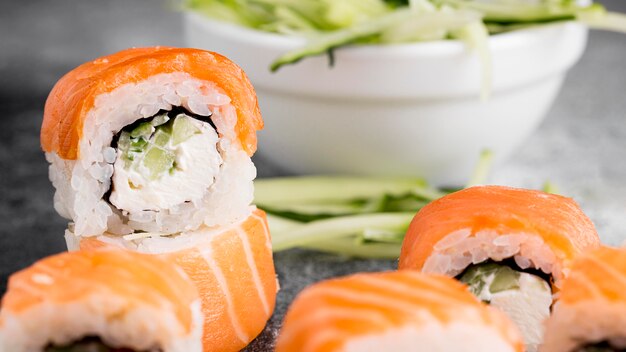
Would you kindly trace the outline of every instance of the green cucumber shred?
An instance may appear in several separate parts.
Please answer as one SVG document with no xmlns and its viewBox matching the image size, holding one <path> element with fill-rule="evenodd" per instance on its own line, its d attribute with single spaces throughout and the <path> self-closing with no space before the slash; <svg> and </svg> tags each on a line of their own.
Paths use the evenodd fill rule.
<svg viewBox="0 0 626 352">
<path fill-rule="evenodd" d="M 150 180 L 158 179 L 167 173 L 172 175 L 176 169 L 176 147 L 201 131 L 192 121 L 192 118 L 184 114 L 179 114 L 171 120 L 165 113 L 156 116 L 149 121 L 143 122 L 129 130 L 122 130 L 117 141 L 117 147 L 121 154 L 126 169 L 134 169 L 145 175 Z"/>
<path fill-rule="evenodd" d="M 256 180 L 254 201 L 257 206 L 267 212 L 272 236 L 273 249 L 277 252 L 297 247 L 311 249 L 340 255 L 382 259 L 394 259 L 398 257 L 404 236 L 415 213 L 428 203 L 459 189 L 440 189 L 429 186 L 427 182 L 420 178 L 391 178 L 332 176 L 282 177 Z M 478 166 L 472 178 L 472 183 L 478 184 L 485 181 L 491 161 L 491 152 L 485 151 L 479 157 Z"/>
<path fill-rule="evenodd" d="M 519 289 L 519 284 L 520 272 L 517 271 L 506 265 L 492 262 L 471 265 L 459 279 L 463 283 L 467 284 L 470 290 L 474 295 L 479 296 L 484 289 L 487 288 L 491 294 L 513 289 Z M 491 282 L 486 281 L 491 278 Z M 489 283 L 489 287 L 485 286 Z"/>
<path fill-rule="evenodd" d="M 183 4 L 184 9 L 224 22 L 228 22 L 258 30 L 303 38 L 302 46 L 280 56 L 268 67 L 273 72 L 286 65 L 296 63 L 308 57 L 328 54 L 331 59 L 334 50 L 342 47 L 358 45 L 381 45 L 438 40 L 460 40 L 476 50 L 483 64 L 483 86 L 481 90 L 482 98 L 486 97 L 490 83 L 490 61 L 486 41 L 488 36 L 521 29 L 566 21 L 575 21 L 596 29 L 626 32 L 626 15 L 609 12 L 599 3 L 583 3 L 573 0 L 395 0 L 187 0 Z"/>
</svg>

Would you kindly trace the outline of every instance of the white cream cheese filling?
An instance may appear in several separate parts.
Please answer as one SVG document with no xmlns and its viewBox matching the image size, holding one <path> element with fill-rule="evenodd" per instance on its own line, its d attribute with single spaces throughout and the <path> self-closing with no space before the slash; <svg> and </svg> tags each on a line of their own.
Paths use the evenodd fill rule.
<svg viewBox="0 0 626 352">
<path fill-rule="evenodd" d="M 544 322 L 549 316 L 553 298 L 550 285 L 541 277 L 525 272 L 516 272 L 515 286 L 505 289 L 494 289 L 495 285 L 492 285 L 498 276 L 491 273 L 481 276 L 482 284 L 470 284 L 472 291 L 477 297 L 502 311 L 516 324 L 523 336 L 527 351 L 532 352 L 536 351 L 543 340 L 544 330 Z"/>
<path fill-rule="evenodd" d="M 190 118 L 191 123 L 201 131 L 175 146 L 171 139 L 165 147 L 175 154 L 175 167 L 171 172 L 162 174 L 158 179 L 150 179 L 144 167 L 131 168 L 125 167 L 125 161 L 120 150 L 117 151 L 117 158 L 114 164 L 114 171 L 112 179 L 112 191 L 110 197 L 110 202 L 124 213 L 136 213 L 147 210 L 158 211 L 162 209 L 170 209 L 187 202 L 197 203 L 201 201 L 207 191 L 214 183 L 223 162 L 218 150 L 218 143 L 219 137 L 210 124 Z"/>
</svg>

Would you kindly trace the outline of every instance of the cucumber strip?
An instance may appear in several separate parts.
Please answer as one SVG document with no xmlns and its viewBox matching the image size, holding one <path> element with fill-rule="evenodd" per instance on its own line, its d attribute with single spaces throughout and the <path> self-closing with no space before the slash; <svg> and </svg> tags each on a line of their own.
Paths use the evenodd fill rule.
<svg viewBox="0 0 626 352">
<path fill-rule="evenodd" d="M 302 222 L 307 222 L 340 216 L 344 216 L 373 213 L 396 212 L 416 212 L 432 200 L 410 193 L 405 195 L 397 197 L 387 195 L 377 196 L 364 200 L 349 200 L 345 202 L 335 203 L 296 203 L 271 206 L 257 205 L 262 209 L 268 213 L 285 218 Z M 445 193 L 436 193 L 437 198 Z"/>
<path fill-rule="evenodd" d="M 519 272 L 504 264 L 489 262 L 471 265 L 462 275 L 459 279 L 462 283 L 466 284 L 471 292 L 479 298 L 485 288 L 491 294 L 511 289 L 519 288 L 519 284 L 520 272 Z"/>
<path fill-rule="evenodd" d="M 304 204 L 293 204 L 285 206 L 270 206 L 262 207 L 264 211 L 271 213 L 292 212 L 304 215 L 313 215 L 326 214 L 330 216 L 342 216 L 348 214 L 360 213 L 363 206 L 342 203 L 338 204 L 310 204 L 306 203 Z"/>
<path fill-rule="evenodd" d="M 332 214 L 324 212 L 311 214 L 301 213 L 290 211 L 274 211 L 271 209 L 258 206 L 267 213 L 285 219 L 302 223 L 307 223 L 315 221 L 327 219 L 337 217 L 354 215 L 359 213 Z"/>
<path fill-rule="evenodd" d="M 410 192 L 434 196 L 427 187 L 423 179 L 415 178 L 397 179 L 348 177 L 334 176 L 314 176 L 310 177 L 293 177 L 261 179 L 255 181 L 255 203 L 267 206 L 284 206 L 289 204 L 324 203 L 337 203 L 349 201 L 356 199 L 366 199 L 387 194 L 392 195 L 403 195 Z"/>
<path fill-rule="evenodd" d="M 472 176 L 468 182 L 465 187 L 467 188 L 485 183 L 492 165 L 493 158 L 493 154 L 490 150 L 485 149 L 481 153 L 477 164 L 475 168 Z"/>
<path fill-rule="evenodd" d="M 570 19 L 574 19 L 578 10 L 582 9 L 574 3 L 561 5 L 547 2 L 537 3 L 518 1 L 514 2 L 508 1 L 477 1 L 455 0 L 437 0 L 436 2 L 453 6 L 459 9 L 467 9 L 481 12 L 484 16 L 484 20 L 488 22 L 502 22 L 506 23 L 511 22 L 540 22 Z"/>
<path fill-rule="evenodd" d="M 297 12 L 290 8 L 285 6 L 278 6 L 273 10 L 277 18 L 276 22 L 272 23 L 273 27 L 265 26 L 263 27 L 264 29 L 273 28 L 278 32 L 283 32 L 292 33 L 300 31 L 305 32 L 313 32 L 317 30 L 316 26 L 306 18 L 302 16 Z"/>
<path fill-rule="evenodd" d="M 529 22 L 518 24 L 511 24 L 489 23 L 485 23 L 486 28 L 487 28 L 490 35 L 498 34 L 512 31 L 525 29 L 533 27 L 538 27 L 543 25 L 547 25 L 557 23 L 560 21 L 552 21 L 550 22 Z"/>
<path fill-rule="evenodd" d="M 280 206 L 273 206 L 257 205 L 263 210 L 270 214 L 284 218 L 301 222 L 307 222 L 341 216 L 375 213 L 410 212 L 416 212 L 431 201 L 421 196 L 417 196 L 413 194 L 407 194 L 399 197 L 395 197 L 387 195 L 373 197 L 364 201 L 358 200 L 336 203 L 307 203 L 301 204 L 297 203 L 287 204 Z M 446 193 L 436 193 L 437 198 Z"/>
<path fill-rule="evenodd" d="M 252 4 L 257 4 L 265 6 L 266 8 L 274 10 L 278 7 L 285 7 L 300 15 L 305 20 L 309 22 L 319 30 L 327 29 L 328 26 L 325 22 L 323 16 L 324 4 L 318 0 L 250 0 L 246 1 L 244 0 L 243 3 Z M 273 16 L 277 17 L 276 13 L 272 12 Z"/>
<path fill-rule="evenodd" d="M 274 251 L 279 251 L 310 244 L 354 235 L 364 231 L 368 228 L 373 228 L 397 231 L 402 231 L 407 228 L 415 213 L 384 213 L 348 216 L 315 221 L 303 225 L 293 229 L 289 229 L 273 233 L 272 238 L 273 247 Z"/>
<path fill-rule="evenodd" d="M 491 51 L 489 47 L 489 31 L 481 19 L 468 24 L 459 30 L 456 34 L 458 38 L 464 41 L 467 46 L 475 50 L 478 54 L 480 60 L 482 77 L 480 91 L 480 96 L 482 101 L 486 101 L 491 93 L 492 81 L 492 58 Z"/>
<path fill-rule="evenodd" d="M 208 17 L 223 21 L 250 27 L 255 28 L 264 23 L 270 22 L 274 19 L 269 10 L 250 1 L 227 1 L 205 0 L 186 0 L 183 6 L 185 8 L 191 9 Z"/>
<path fill-rule="evenodd" d="M 326 4 L 325 8 L 324 19 L 335 28 L 332 29 L 343 28 L 381 16 L 390 11 L 390 8 L 382 0 L 332 0 L 323 2 Z"/>
<path fill-rule="evenodd" d="M 266 214 L 267 219 L 269 228 L 270 229 L 270 233 L 281 232 L 293 229 L 303 225 L 301 222 L 287 219 L 276 215 Z"/>
<path fill-rule="evenodd" d="M 414 10 L 423 11 L 431 11 L 431 12 L 436 10 L 436 7 L 428 0 L 407 0 L 408 4 L 409 7 Z"/>
<path fill-rule="evenodd" d="M 411 190 L 411 194 L 423 199 L 426 200 L 430 201 L 438 199 L 448 194 L 448 192 L 441 191 L 430 187 L 416 187 Z"/>
<path fill-rule="evenodd" d="M 458 30 L 472 23 L 476 22 L 481 23 L 481 15 L 477 12 L 465 10 L 460 10 L 453 12 L 445 12 L 441 11 L 435 12 L 423 12 L 409 21 L 400 22 L 391 26 L 382 32 L 380 39 L 382 43 L 398 43 L 446 39 L 450 31 Z"/>
<path fill-rule="evenodd" d="M 382 211 L 389 212 L 409 212 L 411 211 L 416 212 L 430 202 L 430 199 L 426 200 L 421 197 L 416 197 L 412 195 L 410 196 L 404 197 L 396 199 L 391 199 L 386 202 Z"/>
<path fill-rule="evenodd" d="M 284 65 L 296 63 L 306 57 L 323 54 L 337 47 L 353 43 L 359 39 L 371 36 L 379 33 L 383 30 L 399 22 L 409 20 L 415 13 L 407 8 L 402 8 L 366 22 L 362 23 L 347 28 L 329 32 L 322 34 L 318 37 L 311 40 L 308 44 L 301 48 L 289 52 L 280 57 L 270 65 L 270 70 L 274 72 Z"/>
<path fill-rule="evenodd" d="M 579 12 L 577 15 L 577 20 L 583 23 L 593 29 L 606 30 L 626 33 L 626 15 L 618 13 L 606 12 L 603 8 L 595 6 L 595 8 Z"/>
<path fill-rule="evenodd" d="M 327 241 L 322 241 L 304 245 L 303 248 L 316 250 L 329 253 L 351 257 L 374 259 L 397 259 L 399 256 L 401 248 L 401 244 L 379 243 L 355 244 L 353 238 L 349 237 L 339 238 Z"/>
<path fill-rule="evenodd" d="M 556 194 L 560 194 L 560 191 L 558 186 L 552 182 L 550 181 L 546 181 L 543 186 L 542 189 L 544 192 L 549 193 Z"/>
<path fill-rule="evenodd" d="M 347 204 L 294 204 L 289 206 L 277 207 L 271 207 L 259 205 L 257 206 L 268 213 L 284 218 L 302 222 L 309 222 L 317 220 L 335 217 L 365 213 L 362 206 Z"/>
<path fill-rule="evenodd" d="M 385 194 L 380 196 L 376 196 L 366 200 L 365 202 L 361 204 L 360 211 L 362 213 L 367 213 L 384 212 L 391 198 L 388 194 Z"/>
<path fill-rule="evenodd" d="M 398 244 L 402 244 L 404 238 L 407 230 L 409 226 L 401 231 L 386 230 L 380 229 L 369 228 L 365 229 L 362 233 L 357 236 L 355 241 L 357 244 L 380 243 Z"/>
<path fill-rule="evenodd" d="M 442 12 L 416 11 L 410 8 L 402 8 L 386 14 L 382 14 L 378 17 L 346 28 L 321 34 L 317 38 L 313 38 L 308 44 L 301 48 L 292 51 L 280 57 L 270 65 L 270 69 L 274 72 L 283 65 L 296 63 L 305 57 L 319 55 L 330 51 L 335 48 L 349 44 L 353 44 L 362 39 L 377 35 L 381 43 L 404 42 L 408 41 L 441 39 L 445 37 L 449 31 L 458 29 L 473 22 L 480 22 L 481 16 L 478 12 L 465 10 L 450 12 Z"/>
</svg>

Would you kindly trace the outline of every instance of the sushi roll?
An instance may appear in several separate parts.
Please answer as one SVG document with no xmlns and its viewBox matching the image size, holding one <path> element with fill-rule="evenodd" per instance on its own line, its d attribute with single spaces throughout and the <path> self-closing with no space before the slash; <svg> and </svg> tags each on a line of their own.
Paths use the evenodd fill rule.
<svg viewBox="0 0 626 352">
<path fill-rule="evenodd" d="M 41 134 L 42 145 L 50 162 L 50 177 L 56 189 L 55 206 L 59 213 L 72 220 L 66 233 L 68 249 L 83 249 L 109 247 L 156 255 L 186 271 L 199 290 L 205 319 L 203 341 L 205 351 L 238 351 L 258 335 L 273 312 L 277 286 L 265 213 L 251 206 L 256 170 L 250 158 L 256 148 L 256 133 L 263 125 L 254 90 L 244 73 L 238 66 L 219 54 L 196 49 L 154 47 L 127 50 L 81 65 L 63 77 L 54 87 L 47 100 Z"/>
<path fill-rule="evenodd" d="M 626 249 L 603 247 L 586 254 L 573 262 L 569 276 L 564 280 L 559 299 L 554 306 L 553 313 L 547 322 L 545 340 L 539 351 L 546 352 L 599 352 L 622 351 L 626 350 Z"/>
<path fill-rule="evenodd" d="M 471 291 L 482 300 L 504 311 L 520 327 L 529 351 L 535 351 L 542 340 L 543 333 L 542 322 L 549 316 L 554 294 L 559 290 L 567 273 L 567 267 L 574 258 L 586 250 L 598 247 L 600 242 L 593 224 L 572 199 L 538 191 L 496 186 L 478 186 L 452 193 L 429 204 L 419 211 L 412 221 L 403 242 L 399 264 L 399 269 L 416 269 L 426 273 L 435 273 L 454 277 L 469 285 Z"/>
<path fill-rule="evenodd" d="M 107 232 L 123 235 L 139 232 L 175 233 L 197 229 L 202 226 L 223 226 L 242 220 L 249 216 L 256 170 L 250 158 L 256 148 L 256 133 L 263 125 L 254 90 L 243 71 L 235 64 L 221 55 L 203 50 L 165 47 L 129 49 L 83 64 L 62 77 L 52 90 L 46 102 L 41 133 L 41 143 L 50 164 L 49 174 L 56 191 L 54 199 L 55 209 L 63 216 L 73 221 L 75 235 L 92 236 Z"/>
<path fill-rule="evenodd" d="M 100 248 L 121 248 L 131 251 L 155 255 L 171 264 L 180 266 L 197 286 L 201 299 L 204 318 L 203 329 L 203 339 L 204 351 L 239 351 L 253 340 L 264 328 L 267 321 L 273 312 L 278 285 L 273 263 L 270 238 L 265 213 L 256 208 L 248 218 L 232 225 L 220 228 L 204 228 L 179 234 L 175 236 L 156 236 L 149 234 L 139 234 L 122 237 L 110 234 L 89 237 L 75 236 L 68 230 L 66 235 L 70 249 L 92 250 Z"/>
<path fill-rule="evenodd" d="M 29 267 L 12 275 L 0 310 L 0 350 L 5 352 L 126 351 L 201 352 L 202 315 L 198 293 L 193 283 L 181 269 L 155 257 L 124 251 L 92 251 L 68 252 L 43 259 Z"/>
<path fill-rule="evenodd" d="M 312 285 L 300 293 L 288 310 L 276 346 L 276 352 L 300 351 L 304 352 L 375 351 L 413 352 L 423 351 L 478 352 L 523 351 L 523 344 L 521 336 L 513 324 L 502 313 L 479 302 L 461 283 L 443 276 L 421 274 L 415 271 L 401 271 L 380 273 L 366 273 L 330 280 Z"/>
</svg>

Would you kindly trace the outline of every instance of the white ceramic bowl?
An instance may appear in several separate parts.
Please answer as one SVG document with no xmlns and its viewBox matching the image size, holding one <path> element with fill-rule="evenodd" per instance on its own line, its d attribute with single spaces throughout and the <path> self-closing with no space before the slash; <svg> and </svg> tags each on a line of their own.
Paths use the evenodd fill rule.
<svg viewBox="0 0 626 352">
<path fill-rule="evenodd" d="M 407 175 L 422 176 L 437 184 L 461 184 L 466 181 L 482 149 L 492 149 L 497 161 L 505 159 L 538 126 L 557 94 L 567 71 L 580 57 L 584 49 L 587 36 L 586 28 L 575 23 L 565 23 L 512 32 L 491 37 L 489 43 L 492 54 L 493 83 L 490 98 L 486 101 L 480 100 L 481 66 L 477 54 L 458 41 L 443 41 L 396 45 L 343 48 L 335 51 L 335 65 L 329 68 L 328 58 L 323 56 L 305 59 L 297 64 L 283 67 L 276 74 L 269 71 L 269 64 L 280 55 L 303 44 L 301 39 L 262 32 L 211 20 L 194 13 L 186 13 L 187 45 L 218 52 L 238 63 L 249 76 L 257 92 L 266 127 L 259 135 L 259 151 L 265 159 L 292 172 L 304 174 L 334 173 L 376 175 Z"/>
</svg>

